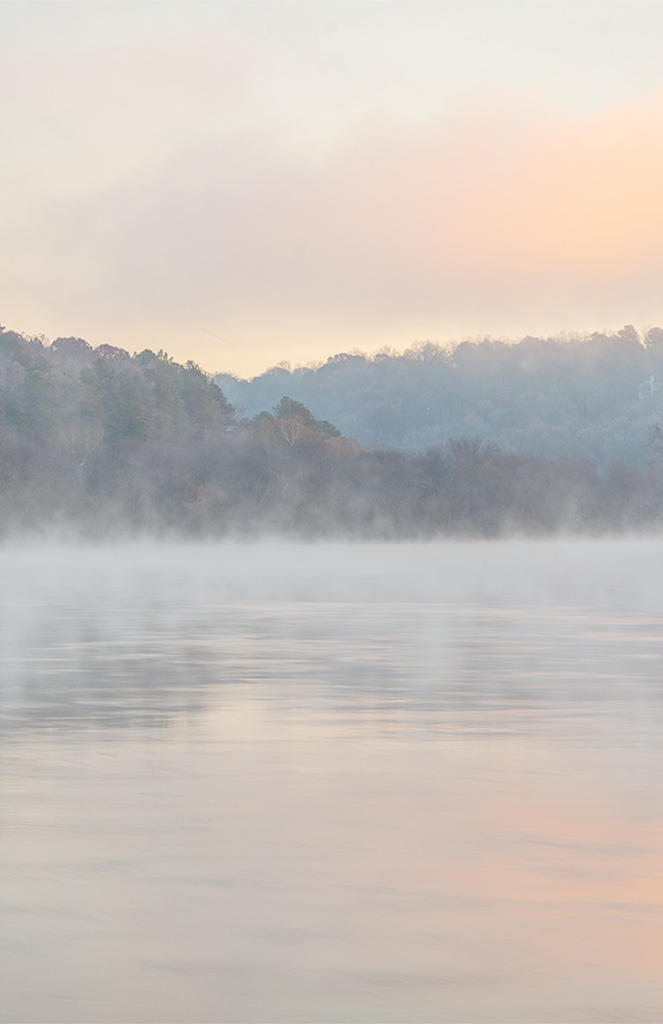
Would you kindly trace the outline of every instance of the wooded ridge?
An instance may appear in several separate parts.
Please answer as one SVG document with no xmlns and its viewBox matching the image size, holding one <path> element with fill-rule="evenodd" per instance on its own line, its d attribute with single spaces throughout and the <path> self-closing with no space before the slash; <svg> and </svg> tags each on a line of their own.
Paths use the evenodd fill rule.
<svg viewBox="0 0 663 1024">
<path fill-rule="evenodd" d="M 308 538 L 335 536 L 388 539 L 616 531 L 660 529 L 663 524 L 663 429 L 662 425 L 663 331 L 653 327 L 642 338 L 629 326 L 615 335 L 593 335 L 584 339 L 525 339 L 513 345 L 488 340 L 451 346 L 418 345 L 404 353 L 342 354 L 318 366 L 290 369 L 281 365 L 250 381 L 219 374 L 214 380 L 193 362 L 179 364 L 162 351 L 133 353 L 107 344 L 94 348 L 79 338 L 57 338 L 52 344 L 5 330 L 0 333 L 0 515 L 4 537 L 36 532 L 99 538 L 131 533 L 201 537 L 271 534 Z"/>
<path fill-rule="evenodd" d="M 615 460 L 634 468 L 645 468 L 651 456 L 647 447 L 649 432 L 663 412 L 663 329 L 652 327 L 641 336 L 630 325 L 616 333 L 562 338 L 526 338 L 511 344 L 488 340 L 445 345 L 429 342 L 418 343 L 401 354 L 387 350 L 370 355 L 355 351 L 335 355 L 322 364 L 291 369 L 283 363 L 248 381 L 221 373 L 215 379 L 230 401 L 248 416 L 273 405 L 286 393 L 336 424 L 343 433 L 368 446 L 422 452 L 456 437 L 476 437 L 499 446 L 500 450 L 551 458 L 565 457 L 588 458 L 605 468 Z"/>
</svg>

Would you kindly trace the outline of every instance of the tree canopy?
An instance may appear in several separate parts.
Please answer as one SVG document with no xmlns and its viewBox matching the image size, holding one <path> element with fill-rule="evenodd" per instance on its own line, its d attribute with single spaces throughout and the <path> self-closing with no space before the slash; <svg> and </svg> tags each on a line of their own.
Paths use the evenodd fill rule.
<svg viewBox="0 0 663 1024">
<path fill-rule="evenodd" d="M 274 405 L 283 393 L 336 424 L 342 432 L 367 446 L 421 452 L 459 436 L 478 437 L 510 452 L 550 458 L 568 457 L 589 458 L 605 468 L 615 459 L 640 470 L 647 466 L 649 432 L 663 412 L 663 330 L 652 326 L 641 335 L 629 324 L 618 332 L 554 338 L 526 337 L 510 344 L 487 339 L 444 345 L 433 342 L 420 342 L 401 354 L 384 350 L 371 356 L 357 352 L 336 354 L 321 365 L 290 369 L 282 364 L 248 381 L 222 374 L 215 378 L 232 402 L 249 417 Z"/>
<path fill-rule="evenodd" d="M 94 348 L 81 338 L 59 338 L 50 344 L 9 331 L 0 332 L 0 529 L 7 535 L 29 530 L 102 537 L 130 531 L 193 536 L 252 535 L 263 532 L 308 537 L 337 535 L 382 538 L 555 533 L 565 529 L 586 532 L 661 528 L 663 515 L 662 396 L 657 387 L 663 335 L 656 327 L 643 338 L 627 327 L 616 336 L 591 336 L 583 342 L 528 338 L 513 346 L 487 341 L 444 348 L 428 343 L 403 354 L 341 354 L 318 368 L 272 371 L 250 382 L 229 381 L 239 414 L 216 382 L 192 361 L 180 365 L 163 351 L 133 353 L 108 344 Z M 350 422 L 365 423 L 363 443 L 317 414 L 335 408 Z M 241 407 L 247 394 L 269 395 L 273 397 L 250 416 Z"/>
</svg>

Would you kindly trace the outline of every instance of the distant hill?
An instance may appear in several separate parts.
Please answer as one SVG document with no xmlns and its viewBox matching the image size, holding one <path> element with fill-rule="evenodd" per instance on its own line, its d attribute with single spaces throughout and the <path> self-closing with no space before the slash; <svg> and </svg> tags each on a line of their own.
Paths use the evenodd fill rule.
<svg viewBox="0 0 663 1024">
<path fill-rule="evenodd" d="M 459 437 L 476 437 L 505 451 L 549 458 L 571 457 L 588 458 L 604 467 L 617 460 L 632 468 L 645 468 L 650 455 L 647 444 L 650 431 L 663 411 L 663 330 L 654 326 L 642 337 L 629 325 L 616 333 L 567 338 L 526 338 L 510 344 L 488 340 L 443 346 L 430 342 L 417 344 L 402 354 L 381 352 L 371 356 L 357 352 L 337 354 L 321 365 L 292 369 L 282 364 L 248 381 L 224 373 L 214 378 L 240 413 L 249 416 L 275 404 L 284 393 L 314 409 L 362 445 L 419 452 Z"/>
<path fill-rule="evenodd" d="M 513 347 L 495 342 L 451 346 L 419 345 L 403 354 L 341 355 L 318 367 L 292 370 L 279 367 L 251 381 L 210 377 L 192 361 L 180 365 L 163 352 L 130 353 L 110 344 L 94 348 L 81 338 L 57 338 L 52 344 L 0 329 L 0 536 L 40 534 L 101 539 L 129 534 L 198 537 L 273 535 L 306 538 L 338 536 L 371 539 L 419 538 L 659 530 L 663 527 L 663 421 L 660 417 L 663 332 L 653 328 L 642 340 L 630 327 L 612 337 L 596 335 L 582 341 L 525 339 Z"/>
</svg>

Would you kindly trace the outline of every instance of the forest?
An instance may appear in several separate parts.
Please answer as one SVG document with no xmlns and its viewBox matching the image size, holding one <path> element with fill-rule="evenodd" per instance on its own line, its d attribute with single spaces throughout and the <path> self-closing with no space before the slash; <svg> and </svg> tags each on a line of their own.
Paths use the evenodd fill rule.
<svg viewBox="0 0 663 1024">
<path fill-rule="evenodd" d="M 489 339 L 452 345 L 421 343 L 402 353 L 340 354 L 319 365 L 291 369 L 282 364 L 247 382 L 225 374 L 213 378 L 192 361 L 180 365 L 163 351 L 132 353 L 108 344 L 94 348 L 81 338 L 57 338 L 51 343 L 3 329 L 0 334 L 0 526 L 4 538 L 35 534 L 95 539 L 135 535 L 205 537 L 277 535 L 309 539 L 336 536 L 361 539 L 507 536 L 661 530 L 663 516 L 663 329 L 651 328 L 642 336 L 629 326 L 614 335 L 548 339 L 527 338 L 511 344 Z"/>
<path fill-rule="evenodd" d="M 339 354 L 321 364 L 295 368 L 283 363 L 248 381 L 220 373 L 215 379 L 230 401 L 247 416 L 274 405 L 285 392 L 336 424 L 343 433 L 366 446 L 420 452 L 462 436 L 496 444 L 502 451 L 551 458 L 587 458 L 604 468 L 616 460 L 632 468 L 645 468 L 650 457 L 647 447 L 648 434 L 663 412 L 663 329 L 651 327 L 642 336 L 630 325 L 616 333 L 564 338 L 526 338 L 511 344 L 487 339 L 444 346 L 433 342 L 421 342 L 400 354 L 385 349 L 370 356 L 357 351 Z"/>
</svg>

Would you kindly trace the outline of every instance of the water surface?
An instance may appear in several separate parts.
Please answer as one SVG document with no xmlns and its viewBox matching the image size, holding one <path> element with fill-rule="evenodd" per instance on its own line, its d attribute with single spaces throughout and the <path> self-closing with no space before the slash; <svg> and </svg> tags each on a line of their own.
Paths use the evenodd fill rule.
<svg viewBox="0 0 663 1024">
<path fill-rule="evenodd" d="M 663 1015 L 663 735 L 663 590 L 660 541 L 594 541 L 397 545 L 182 545 L 9 549 L 0 553 L 2 588 L 2 1019 L 8 1021 L 659 1021 Z"/>
</svg>

